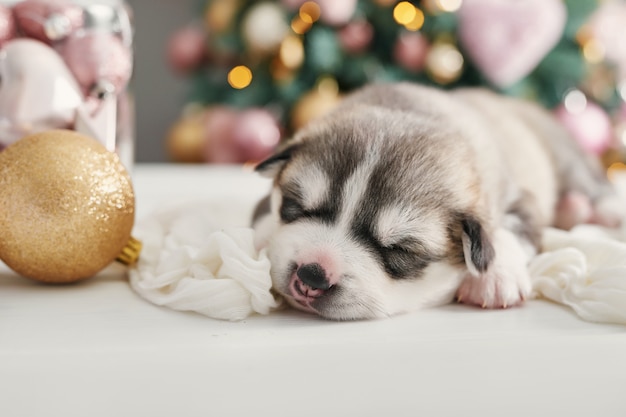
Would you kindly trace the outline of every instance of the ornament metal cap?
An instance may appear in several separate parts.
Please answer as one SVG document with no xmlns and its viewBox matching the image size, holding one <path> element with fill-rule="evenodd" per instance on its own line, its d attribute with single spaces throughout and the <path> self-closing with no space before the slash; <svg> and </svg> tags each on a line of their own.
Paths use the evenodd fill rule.
<svg viewBox="0 0 626 417">
<path fill-rule="evenodd" d="M 143 245 L 140 241 L 136 239 L 131 236 L 128 242 L 124 248 L 123 248 L 121 253 L 117 256 L 116 261 L 117 261 L 127 266 L 130 266 L 136 263 L 138 259 Z"/>
</svg>

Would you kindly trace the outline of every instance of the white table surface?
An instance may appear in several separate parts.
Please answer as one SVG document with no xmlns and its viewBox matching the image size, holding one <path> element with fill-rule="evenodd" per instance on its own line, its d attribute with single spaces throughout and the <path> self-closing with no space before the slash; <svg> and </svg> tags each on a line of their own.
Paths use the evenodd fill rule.
<svg viewBox="0 0 626 417">
<path fill-rule="evenodd" d="M 128 285 L 122 268 L 110 268 L 93 278 L 74 285 L 49 287 L 17 276 L 5 268 L 0 270 L 0 417 L 39 416 L 317 416 L 626 416 L 626 327 L 586 323 L 566 308 L 543 301 L 530 301 L 524 307 L 501 311 L 487 311 L 454 305 L 384 320 L 337 323 L 291 311 L 253 317 L 238 323 L 216 321 L 197 314 L 177 312 L 152 305 L 137 296 Z M 137 165 L 133 171 L 139 219 L 160 206 L 182 201 L 233 197 L 255 199 L 264 193 L 268 182 L 238 168 L 218 168 L 205 166 Z"/>
</svg>

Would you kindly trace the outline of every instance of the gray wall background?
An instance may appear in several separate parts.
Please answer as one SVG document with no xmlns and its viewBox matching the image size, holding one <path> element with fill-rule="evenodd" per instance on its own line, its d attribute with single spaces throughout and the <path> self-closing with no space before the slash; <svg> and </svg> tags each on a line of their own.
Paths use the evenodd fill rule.
<svg viewBox="0 0 626 417">
<path fill-rule="evenodd" d="M 165 56 L 165 45 L 170 34 L 178 28 L 200 16 L 194 15 L 194 6 L 198 4 L 198 0 L 126 0 L 134 12 L 135 35 L 134 40 L 134 71 L 131 88 L 135 95 L 136 105 L 136 139 L 135 162 L 159 162 L 168 161 L 164 143 L 167 132 L 172 123 L 177 119 L 185 102 L 185 95 L 189 87 L 188 83 L 182 78 L 175 76 L 167 67 Z"/>
</svg>

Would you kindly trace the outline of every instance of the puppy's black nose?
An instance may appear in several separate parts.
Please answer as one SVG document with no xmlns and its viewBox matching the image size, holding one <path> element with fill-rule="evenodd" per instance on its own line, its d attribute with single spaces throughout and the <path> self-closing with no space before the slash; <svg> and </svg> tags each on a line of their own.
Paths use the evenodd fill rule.
<svg viewBox="0 0 626 417">
<path fill-rule="evenodd" d="M 320 265 L 316 263 L 306 264 L 299 267 L 296 273 L 299 279 L 304 283 L 310 287 L 314 289 L 328 290 L 331 286 L 326 277 L 325 271 Z"/>
</svg>

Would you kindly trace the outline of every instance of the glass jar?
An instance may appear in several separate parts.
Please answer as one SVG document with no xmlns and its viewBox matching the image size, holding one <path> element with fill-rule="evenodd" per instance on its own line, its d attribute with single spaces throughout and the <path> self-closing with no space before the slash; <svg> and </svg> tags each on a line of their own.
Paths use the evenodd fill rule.
<svg viewBox="0 0 626 417">
<path fill-rule="evenodd" d="M 0 0 L 0 149 L 30 134 L 51 129 L 73 129 L 99 140 L 109 150 L 117 153 L 125 167 L 130 170 L 134 157 L 134 105 L 128 86 L 132 71 L 132 16 L 129 6 L 122 0 Z"/>
</svg>

